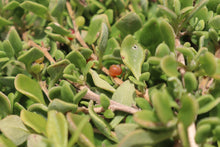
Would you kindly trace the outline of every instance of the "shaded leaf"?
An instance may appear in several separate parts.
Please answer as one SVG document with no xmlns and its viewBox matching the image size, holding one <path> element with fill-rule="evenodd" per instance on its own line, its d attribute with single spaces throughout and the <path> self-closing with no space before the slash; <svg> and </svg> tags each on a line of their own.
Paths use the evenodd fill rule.
<svg viewBox="0 0 220 147">
<path fill-rule="evenodd" d="M 219 30 L 220 28 L 220 15 L 218 15 L 216 16 L 211 19 L 210 18 L 209 24 L 210 26 L 217 30 Z"/>
<path fill-rule="evenodd" d="M 65 113 L 69 111 L 76 112 L 77 108 L 77 105 L 63 101 L 58 99 L 54 99 L 48 106 L 48 110 L 50 111 L 51 110 L 56 110 L 60 112 Z"/>
<path fill-rule="evenodd" d="M 0 107 L 1 109 L 0 114 L 0 118 L 2 118 L 6 116 L 12 112 L 11 104 L 10 101 L 6 95 L 0 91 Z"/>
<path fill-rule="evenodd" d="M 160 65 L 162 69 L 165 73 L 167 75 L 173 77 L 171 76 L 175 77 L 178 76 L 179 72 L 178 74 L 177 67 L 177 63 L 175 59 L 174 58 L 174 57 L 168 55 L 168 56 L 163 57 L 160 63 Z"/>
<path fill-rule="evenodd" d="M 127 123 L 125 124 L 120 124 L 115 127 L 115 132 L 119 140 L 122 140 L 125 136 L 133 131 L 135 131 L 138 127 L 138 125 L 136 124 L 131 123 Z"/>
<path fill-rule="evenodd" d="M 14 50 L 16 55 L 18 55 L 18 54 L 22 49 L 23 48 L 22 45 L 21 38 L 20 38 L 18 33 L 14 27 L 13 30 L 12 28 L 9 34 L 8 38 Z"/>
</svg>

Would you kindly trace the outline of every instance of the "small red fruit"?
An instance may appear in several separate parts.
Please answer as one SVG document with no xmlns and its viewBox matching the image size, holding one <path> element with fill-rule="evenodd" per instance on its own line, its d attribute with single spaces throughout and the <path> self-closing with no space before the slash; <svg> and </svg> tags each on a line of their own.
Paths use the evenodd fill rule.
<svg viewBox="0 0 220 147">
<path fill-rule="evenodd" d="M 74 29 L 71 29 L 71 34 L 74 34 L 75 33 Z M 68 38 L 70 41 L 74 39 L 72 37 L 68 37 Z"/>
<path fill-rule="evenodd" d="M 110 76 L 114 77 L 120 75 L 122 73 L 122 69 L 121 69 L 120 65 L 111 65 L 109 69 L 109 72 Z"/>
</svg>

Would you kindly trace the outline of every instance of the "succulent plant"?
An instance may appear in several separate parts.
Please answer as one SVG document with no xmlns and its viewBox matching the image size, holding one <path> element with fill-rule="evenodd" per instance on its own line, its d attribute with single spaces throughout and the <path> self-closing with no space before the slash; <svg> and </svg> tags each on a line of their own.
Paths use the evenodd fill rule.
<svg viewBox="0 0 220 147">
<path fill-rule="evenodd" d="M 200 146 L 220 146 L 220 0 L 214 0 L 69 0 L 6 0 L 0 2 L 0 146 L 9 147 L 42 147 L 46 146 L 63 147 L 94 147 L 98 146 L 125 147 L 142 146 L 146 147 L 177 146 L 191 147 Z"/>
</svg>

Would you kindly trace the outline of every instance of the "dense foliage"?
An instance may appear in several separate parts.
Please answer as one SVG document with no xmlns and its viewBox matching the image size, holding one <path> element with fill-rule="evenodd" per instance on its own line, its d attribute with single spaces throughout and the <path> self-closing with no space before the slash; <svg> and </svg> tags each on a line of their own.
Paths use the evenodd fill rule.
<svg viewBox="0 0 220 147">
<path fill-rule="evenodd" d="M 65 147 L 80 146 L 84 147 L 107 146 L 132 147 L 142 146 L 146 147 L 150 146 L 157 147 L 180 146 L 188 147 L 203 146 L 207 147 L 220 146 L 220 28 L 220 0 L 69 0 L 1 0 L 0 5 L 0 146 L 7 147 L 21 146 L 36 147 Z"/>
</svg>

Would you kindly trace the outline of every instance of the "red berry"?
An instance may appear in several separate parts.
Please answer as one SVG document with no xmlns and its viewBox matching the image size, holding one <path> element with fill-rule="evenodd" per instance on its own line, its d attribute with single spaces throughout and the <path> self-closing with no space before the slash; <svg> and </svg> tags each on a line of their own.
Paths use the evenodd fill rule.
<svg viewBox="0 0 220 147">
<path fill-rule="evenodd" d="M 70 33 L 73 34 L 75 33 L 74 29 L 71 29 L 72 32 Z M 72 37 L 68 37 L 68 38 L 70 41 L 74 39 Z"/>
<path fill-rule="evenodd" d="M 109 69 L 109 72 L 110 76 L 114 77 L 120 75 L 122 72 L 122 70 L 120 66 L 118 65 L 111 65 Z"/>
</svg>

